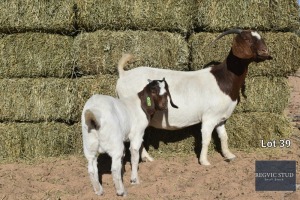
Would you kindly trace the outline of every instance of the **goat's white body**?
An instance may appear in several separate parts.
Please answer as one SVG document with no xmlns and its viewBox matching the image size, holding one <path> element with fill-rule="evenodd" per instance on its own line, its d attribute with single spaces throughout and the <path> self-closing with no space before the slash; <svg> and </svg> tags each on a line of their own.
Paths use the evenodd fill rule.
<svg viewBox="0 0 300 200">
<path fill-rule="evenodd" d="M 141 107 L 135 105 L 140 105 L 140 100 L 137 98 L 132 98 L 120 100 L 109 96 L 101 95 L 93 95 L 85 104 L 82 114 L 82 128 L 84 153 L 88 161 L 88 169 L 93 186 L 96 194 L 100 195 L 104 192 L 99 182 L 97 166 L 97 154 L 107 152 L 112 158 L 112 165 L 111 169 L 117 192 L 120 196 L 126 194 L 121 177 L 121 161 L 124 151 L 124 141 L 129 140 L 133 158 L 138 161 L 133 163 L 132 164 L 132 180 L 136 180 L 138 183 L 137 168 L 139 155 L 136 155 L 139 151 L 145 129 L 148 125 L 148 121 L 146 116 Z M 85 114 L 87 110 L 92 112 L 100 126 L 98 130 L 94 129 L 88 130 L 89 128 L 86 123 Z"/>
<path fill-rule="evenodd" d="M 117 86 L 117 93 L 121 99 L 134 95 L 137 91 L 141 90 L 141 86 L 145 83 L 144 79 L 148 77 L 151 79 L 158 79 L 162 77 L 165 77 L 169 84 L 169 88 L 173 98 L 180 109 L 175 109 L 171 107 L 165 112 L 156 112 L 156 113 L 150 123 L 153 127 L 172 130 L 173 129 L 178 129 L 193 125 L 205 120 L 212 120 L 216 125 L 229 118 L 233 111 L 238 101 L 232 101 L 230 97 L 221 91 L 214 76 L 210 72 L 210 68 L 192 72 L 184 72 L 161 69 L 158 69 L 146 67 L 140 67 L 127 71 L 125 71 L 123 76 L 118 79 Z"/>
<path fill-rule="evenodd" d="M 126 71 L 122 71 L 118 80 L 116 89 L 120 99 L 133 96 L 138 91 L 142 89 L 142 85 L 146 83 L 147 78 L 152 79 L 160 79 L 164 76 L 169 84 L 169 89 L 171 94 L 179 109 L 175 109 L 169 106 L 168 112 L 156 112 L 149 125 L 158 128 L 171 130 L 178 129 L 193 125 L 202 122 L 202 149 L 200 157 L 201 164 L 205 165 L 209 165 L 207 158 L 207 150 L 210 140 L 212 131 L 216 127 L 218 133 L 221 140 L 222 150 L 225 157 L 232 160 L 235 156 L 229 151 L 227 143 L 227 134 L 224 127 L 224 121 L 230 117 L 238 101 L 232 101 L 230 97 L 221 91 L 215 78 L 211 72 L 210 73 L 211 68 L 202 69 L 197 71 L 189 72 L 174 71 L 170 70 L 145 67 L 139 67 L 134 69 Z"/>
</svg>

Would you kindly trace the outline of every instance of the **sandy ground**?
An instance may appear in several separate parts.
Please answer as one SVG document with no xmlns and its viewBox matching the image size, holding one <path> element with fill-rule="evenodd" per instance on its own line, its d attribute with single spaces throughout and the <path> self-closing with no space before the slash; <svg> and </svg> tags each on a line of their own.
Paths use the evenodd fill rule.
<svg viewBox="0 0 300 200">
<path fill-rule="evenodd" d="M 243 199 L 289 199 L 293 200 L 300 199 L 300 188 L 295 192 L 255 192 L 255 160 L 297 160 L 297 183 L 300 184 L 300 132 L 299 127 L 300 123 L 300 78 L 295 76 L 289 78 L 289 82 L 292 88 L 292 98 L 286 113 L 294 122 L 294 133 L 292 137 L 282 139 L 289 139 L 293 142 L 290 148 L 260 149 L 250 152 L 232 150 L 237 156 L 236 160 L 230 163 L 224 161 L 223 157 L 218 153 L 210 153 L 209 158 L 212 165 L 208 167 L 199 165 L 195 155 L 183 157 L 158 158 L 153 162 L 146 162 L 140 163 L 139 172 L 141 183 L 138 185 L 130 185 L 130 164 L 128 161 L 125 166 L 124 183 L 129 195 L 125 197 L 117 197 L 115 191 L 111 175 L 109 172 L 109 159 L 105 159 L 105 165 L 101 166 L 102 179 L 104 190 L 104 196 L 99 196 L 95 195 L 92 189 L 86 167 L 87 163 L 83 156 L 73 156 L 62 158 L 51 158 L 44 160 L 36 161 L 30 164 L 21 162 L 6 164 L 0 164 L 0 200 L 31 199 L 78 199 L 82 200 L 89 199 L 187 199 L 234 199 L 238 200 Z"/>
</svg>

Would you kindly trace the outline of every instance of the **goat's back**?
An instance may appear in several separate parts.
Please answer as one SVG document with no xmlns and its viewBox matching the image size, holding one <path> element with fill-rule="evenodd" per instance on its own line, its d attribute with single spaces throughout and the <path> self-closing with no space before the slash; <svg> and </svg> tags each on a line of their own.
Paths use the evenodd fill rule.
<svg viewBox="0 0 300 200">
<path fill-rule="evenodd" d="M 129 132 L 130 128 L 130 118 L 129 113 L 126 107 L 122 101 L 118 99 L 106 95 L 102 95 L 96 94 L 91 97 L 86 103 L 83 110 L 82 115 L 82 126 L 86 125 L 85 118 L 85 111 L 92 112 L 96 119 L 100 125 L 99 133 L 103 134 L 112 135 L 116 134 L 120 134 L 125 135 Z M 116 132 L 122 132 L 120 133 L 114 133 Z"/>
</svg>

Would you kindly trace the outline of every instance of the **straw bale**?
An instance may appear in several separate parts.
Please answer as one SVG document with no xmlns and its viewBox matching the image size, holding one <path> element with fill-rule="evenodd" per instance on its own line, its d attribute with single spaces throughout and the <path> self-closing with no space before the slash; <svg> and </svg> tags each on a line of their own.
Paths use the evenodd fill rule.
<svg viewBox="0 0 300 200">
<path fill-rule="evenodd" d="M 253 147 L 257 148 L 260 147 L 262 138 L 265 141 L 275 140 L 279 141 L 281 139 L 289 139 L 292 132 L 292 128 L 290 122 L 285 116 L 273 113 L 263 112 L 255 112 L 251 113 L 243 113 L 235 114 L 230 118 L 226 124 L 227 130 L 229 134 L 229 140 L 230 146 L 241 149 L 245 149 Z"/>
<path fill-rule="evenodd" d="M 104 75 L 93 78 L 67 79 L 44 78 L 34 79 L 0 79 L 0 91 L 1 95 L 0 104 L 0 121 L 19 121 L 32 122 L 55 121 L 59 121 L 71 123 L 80 121 L 80 117 L 83 106 L 86 100 L 94 93 L 98 93 L 110 95 L 114 95 L 115 84 L 116 82 L 116 77 L 108 75 Z"/>
<path fill-rule="evenodd" d="M 121 32 L 105 31 L 100 30 L 92 33 L 84 33 L 77 36 L 74 42 L 74 51 L 77 56 L 78 71 L 84 75 L 89 74 L 117 74 L 117 64 L 123 53 L 132 53 L 135 57 L 135 61 L 127 68 L 131 68 L 139 66 L 150 66 L 162 68 L 168 68 L 176 70 L 188 70 L 188 64 L 189 51 L 188 46 L 184 39 L 181 35 L 166 32 L 146 31 L 123 31 Z"/>
<path fill-rule="evenodd" d="M 175 31 L 183 33 L 187 33 L 192 28 L 195 9 L 194 1 L 186 0 L 179 0 L 175 1 L 171 0 L 154 0 L 150 1 L 144 0 L 131 0 L 127 1 L 109 0 L 95 0 L 91 1 L 85 0 L 77 0 L 78 14 L 78 24 L 80 28 L 89 31 L 99 29 L 122 30 L 132 29 L 135 30 L 146 30 Z"/>
<path fill-rule="evenodd" d="M 247 1 L 231 0 L 224 1 L 214 0 L 203 0 L 197 1 L 196 26 L 198 28 L 213 32 L 237 27 L 242 28 L 247 28 L 272 31 L 293 30 L 299 26 L 298 6 L 296 0 L 251 0 Z"/>
<path fill-rule="evenodd" d="M 261 34 L 265 41 L 274 60 L 258 63 L 252 63 L 249 67 L 249 76 L 287 76 L 294 73 L 299 67 L 298 63 L 300 63 L 300 38 L 296 34 L 292 33 L 281 33 L 283 32 L 275 33 L 271 32 L 261 33 Z M 221 62 L 225 59 L 229 52 L 231 47 L 233 36 L 226 36 L 221 39 L 215 43 L 215 45 L 209 44 L 216 38 L 219 33 L 199 33 L 191 36 L 189 43 L 191 50 L 191 55 L 192 59 L 191 68 L 193 70 L 201 69 L 207 64 L 212 61 L 216 61 Z"/>
<path fill-rule="evenodd" d="M 82 144 L 81 129 L 79 124 L 69 125 L 61 123 L 55 123 L 0 123 L 0 161 L 14 161 L 19 159 L 23 159 L 30 160 L 34 158 L 53 157 L 73 154 L 77 154 L 82 153 Z"/>
<path fill-rule="evenodd" d="M 53 34 L 39 33 L 29 33 L 24 33 L 7 35 L 2 38 L 0 36 L 0 78 L 34 77 L 67 77 L 72 75 L 73 71 L 73 58 L 71 53 L 73 42 L 72 37 Z"/>
<path fill-rule="evenodd" d="M 75 84 L 77 92 L 76 109 L 77 107 L 76 115 L 78 116 L 74 119 L 76 122 L 80 121 L 81 112 L 86 101 L 94 94 L 101 94 L 116 97 L 115 86 L 116 86 L 117 78 L 119 77 L 112 75 L 99 75 L 99 76 L 92 78 L 82 78 L 75 80 Z"/>
<path fill-rule="evenodd" d="M 246 83 L 245 92 L 246 98 L 241 94 L 241 100 L 236 109 L 235 112 L 263 112 L 282 113 L 287 106 L 289 101 L 290 94 L 290 90 L 287 78 L 277 77 L 270 78 L 266 77 L 246 77 Z"/>
<path fill-rule="evenodd" d="M 263 112 L 252 112 L 248 113 L 242 113 L 234 114 L 227 120 L 226 126 L 229 139 L 229 146 L 232 148 L 237 148 L 243 150 L 251 148 L 259 148 L 261 143 L 261 139 L 267 141 L 271 140 L 288 139 L 292 131 L 290 123 L 284 116 L 273 113 Z M 149 149 L 149 153 L 155 157 L 167 157 L 177 155 L 197 154 L 199 156 L 201 148 L 201 125 L 195 125 L 184 129 L 173 131 L 168 131 L 151 128 L 147 128 L 144 140 L 145 147 Z M 216 132 L 214 132 L 212 137 L 213 137 L 210 147 L 210 152 L 213 150 L 220 150 L 220 140 L 219 140 Z"/>
<path fill-rule="evenodd" d="M 14 32 L 37 31 L 57 32 L 64 33 L 70 33 L 74 31 L 74 20 L 75 14 L 73 10 L 74 0 L 49 0 L 45 1 L 35 0 L 0 0 L 0 32 L 10 33 Z"/>
</svg>

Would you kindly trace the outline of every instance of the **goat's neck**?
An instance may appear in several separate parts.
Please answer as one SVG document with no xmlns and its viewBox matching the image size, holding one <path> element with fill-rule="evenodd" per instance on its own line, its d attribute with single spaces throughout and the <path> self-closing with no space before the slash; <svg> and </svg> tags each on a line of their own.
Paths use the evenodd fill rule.
<svg viewBox="0 0 300 200">
<path fill-rule="evenodd" d="M 248 69 L 249 64 L 253 61 L 250 59 L 243 59 L 239 58 L 233 54 L 232 49 L 229 53 L 229 54 L 224 62 L 225 62 L 228 73 L 233 73 L 231 74 L 235 76 L 235 78 L 239 79 L 243 77 L 245 79 Z"/>
<path fill-rule="evenodd" d="M 230 96 L 230 97 L 233 101 L 238 100 L 239 100 L 239 92 L 241 88 L 244 84 L 248 69 L 248 65 L 251 63 L 251 59 L 242 59 L 235 56 L 231 50 L 229 54 L 224 62 L 218 65 L 212 67 L 211 73 L 214 75 L 221 90 L 222 91 L 226 94 Z"/>
</svg>

